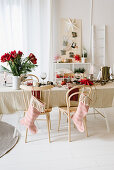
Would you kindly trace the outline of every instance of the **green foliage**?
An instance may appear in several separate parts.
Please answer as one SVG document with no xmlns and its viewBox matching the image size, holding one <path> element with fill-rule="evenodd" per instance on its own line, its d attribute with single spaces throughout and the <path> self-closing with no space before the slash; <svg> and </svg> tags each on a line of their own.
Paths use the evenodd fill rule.
<svg viewBox="0 0 114 170">
<path fill-rule="evenodd" d="M 4 72 L 11 73 L 11 71 L 6 68 L 5 67 L 1 65 L 1 69 L 0 72 Z"/>
<path fill-rule="evenodd" d="M 25 58 L 26 59 L 21 58 L 17 58 L 13 61 L 8 61 L 9 65 L 10 65 L 11 71 L 2 66 L 4 70 L 5 71 L 11 73 L 15 76 L 19 76 L 23 74 L 25 74 L 32 71 L 34 69 L 36 69 L 34 68 L 38 66 L 37 65 L 32 63 L 29 59 Z"/>
<path fill-rule="evenodd" d="M 85 69 L 84 68 L 80 68 L 76 69 L 75 67 L 74 73 L 84 73 L 85 71 Z"/>
<path fill-rule="evenodd" d="M 84 50 L 84 58 L 87 58 L 87 52 L 88 51 Z M 83 58 L 83 54 L 82 52 L 82 56 Z"/>
</svg>

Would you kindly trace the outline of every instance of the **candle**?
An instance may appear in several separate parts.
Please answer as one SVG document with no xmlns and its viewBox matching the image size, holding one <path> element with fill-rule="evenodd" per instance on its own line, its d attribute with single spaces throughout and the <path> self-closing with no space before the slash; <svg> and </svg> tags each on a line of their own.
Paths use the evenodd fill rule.
<svg viewBox="0 0 114 170">
<path fill-rule="evenodd" d="M 93 64 L 92 66 L 91 64 L 90 70 L 90 74 L 93 74 L 94 72 Z"/>
<path fill-rule="evenodd" d="M 6 87 L 6 72 L 4 72 L 4 81 Z"/>
<path fill-rule="evenodd" d="M 6 82 L 6 72 L 4 72 L 4 79 Z"/>
</svg>

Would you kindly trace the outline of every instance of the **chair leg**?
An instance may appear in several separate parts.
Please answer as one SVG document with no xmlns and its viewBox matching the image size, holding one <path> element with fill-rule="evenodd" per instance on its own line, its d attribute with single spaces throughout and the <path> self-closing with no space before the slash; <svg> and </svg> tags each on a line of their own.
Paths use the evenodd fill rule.
<svg viewBox="0 0 114 170">
<path fill-rule="evenodd" d="M 106 113 L 104 113 L 104 116 L 102 113 L 95 109 L 97 112 L 99 114 L 103 117 L 105 118 L 107 129 L 108 134 L 110 131 L 110 129 L 107 117 Z"/>
<path fill-rule="evenodd" d="M 70 143 L 71 141 L 71 123 L 70 114 L 68 114 L 68 137 Z"/>
<path fill-rule="evenodd" d="M 26 128 L 26 134 L 25 139 L 25 143 L 27 143 L 27 140 L 28 128 Z"/>
<path fill-rule="evenodd" d="M 86 137 L 88 137 L 88 134 L 87 125 L 86 121 L 87 123 L 86 117 L 86 115 L 83 120 L 85 132 L 86 133 Z"/>
<path fill-rule="evenodd" d="M 59 110 L 59 119 L 58 130 L 59 132 L 60 126 L 61 114 L 60 108 Z"/>
<path fill-rule="evenodd" d="M 51 129 L 51 125 L 50 114 L 49 115 L 49 119 L 50 131 Z"/>
<path fill-rule="evenodd" d="M 107 116 L 104 112 L 106 124 L 108 134 L 110 131 L 109 122 L 108 121 Z"/>
<path fill-rule="evenodd" d="M 0 114 L 0 120 L 2 120 L 3 114 Z"/>
<path fill-rule="evenodd" d="M 94 107 L 93 110 L 94 118 L 96 118 L 96 115 Z"/>
<path fill-rule="evenodd" d="M 76 128 L 76 125 L 74 123 L 74 128 Z"/>
<path fill-rule="evenodd" d="M 24 117 L 26 113 L 24 110 Z"/>
<path fill-rule="evenodd" d="M 50 144 L 50 126 L 49 117 L 49 113 L 47 113 L 46 116 L 47 121 L 48 131 L 49 142 Z"/>
</svg>

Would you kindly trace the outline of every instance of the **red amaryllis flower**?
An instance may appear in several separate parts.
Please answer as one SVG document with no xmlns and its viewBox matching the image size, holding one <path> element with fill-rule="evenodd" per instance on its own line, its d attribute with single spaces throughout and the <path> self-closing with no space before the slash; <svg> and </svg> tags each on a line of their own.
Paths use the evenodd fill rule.
<svg viewBox="0 0 114 170">
<path fill-rule="evenodd" d="M 35 59 L 31 61 L 33 64 L 37 64 L 37 59 Z"/>
<path fill-rule="evenodd" d="M 11 58 L 10 54 L 9 53 L 5 53 L 5 54 L 1 56 L 1 62 L 6 62 L 10 60 Z"/>
<path fill-rule="evenodd" d="M 18 55 L 21 56 L 23 55 L 23 52 L 19 51 L 18 50 Z"/>
<path fill-rule="evenodd" d="M 34 54 L 30 53 L 29 57 L 28 55 L 30 61 L 34 64 L 37 64 L 37 60 Z"/>
<path fill-rule="evenodd" d="M 76 61 L 81 61 L 80 55 L 77 55 L 77 53 L 74 57 Z"/>
<path fill-rule="evenodd" d="M 14 50 L 15 51 L 11 51 L 11 54 L 10 52 L 11 55 L 12 60 L 13 59 L 17 57 L 16 51 Z"/>
<path fill-rule="evenodd" d="M 11 51 L 11 55 L 15 55 L 16 53 L 15 49 L 14 51 Z"/>
</svg>

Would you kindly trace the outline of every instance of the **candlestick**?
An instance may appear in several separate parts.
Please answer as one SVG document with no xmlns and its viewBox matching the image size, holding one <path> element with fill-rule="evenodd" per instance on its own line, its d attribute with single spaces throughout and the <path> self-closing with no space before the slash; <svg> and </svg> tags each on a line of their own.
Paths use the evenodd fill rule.
<svg viewBox="0 0 114 170">
<path fill-rule="evenodd" d="M 83 51 L 83 59 L 84 57 L 84 49 Z"/>
<path fill-rule="evenodd" d="M 6 87 L 6 72 L 4 72 L 4 81 Z"/>
<path fill-rule="evenodd" d="M 4 80 L 6 80 L 6 72 L 4 72 Z"/>
</svg>

